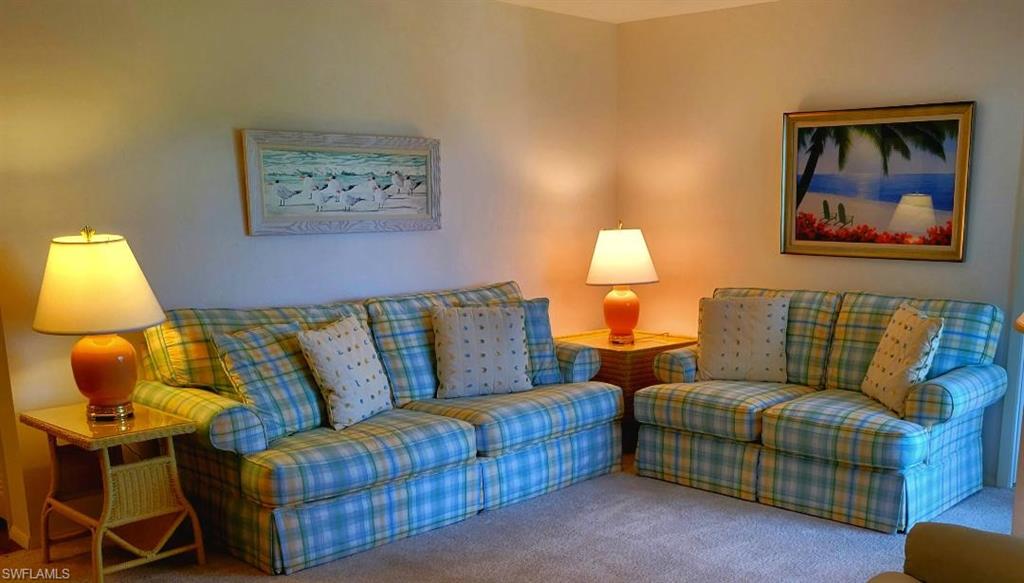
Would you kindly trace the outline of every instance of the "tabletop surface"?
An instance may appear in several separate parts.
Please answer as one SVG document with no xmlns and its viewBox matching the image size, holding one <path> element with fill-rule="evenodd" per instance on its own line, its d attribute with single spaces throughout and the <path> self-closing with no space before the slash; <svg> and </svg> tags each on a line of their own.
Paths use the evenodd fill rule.
<svg viewBox="0 0 1024 583">
<path fill-rule="evenodd" d="M 196 430 L 195 424 L 190 420 L 172 415 L 138 404 L 133 404 L 134 415 L 123 421 L 93 421 L 87 417 L 85 403 L 28 411 L 20 415 L 21 422 L 74 444 L 85 449 L 93 450 L 116 445 L 191 433 Z"/>
<path fill-rule="evenodd" d="M 695 344 L 697 340 L 695 337 L 665 333 L 642 331 L 634 331 L 635 340 L 633 344 L 613 344 L 609 341 L 607 329 L 590 331 L 558 337 L 558 340 L 576 343 L 599 349 L 625 352 L 657 348 L 666 346 Z"/>
</svg>

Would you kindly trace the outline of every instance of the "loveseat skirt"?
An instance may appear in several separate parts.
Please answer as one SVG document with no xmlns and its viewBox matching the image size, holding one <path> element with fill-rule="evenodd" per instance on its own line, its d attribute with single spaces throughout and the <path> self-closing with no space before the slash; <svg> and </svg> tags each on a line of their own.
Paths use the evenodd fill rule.
<svg viewBox="0 0 1024 583">
<path fill-rule="evenodd" d="M 206 537 L 238 558 L 270 574 L 290 573 L 328 562 L 399 539 L 461 521 L 479 512 L 482 506 L 481 479 L 482 464 L 475 460 L 320 501 L 280 507 L 262 506 L 242 496 L 238 487 L 237 456 L 203 447 L 186 437 L 175 440 L 183 486 L 198 514 Z"/>
<path fill-rule="evenodd" d="M 513 450 L 495 457 L 478 457 L 482 469 L 483 509 L 490 510 L 541 495 L 593 477 L 621 470 L 621 427 L 617 421 L 605 423 Z"/>
<path fill-rule="evenodd" d="M 756 500 L 758 460 L 761 446 L 756 443 L 734 441 L 714 436 L 652 425 L 642 424 L 640 428 L 636 458 L 636 470 L 638 475 L 658 479 L 752 501 Z"/>
<path fill-rule="evenodd" d="M 982 488 L 982 453 L 980 435 L 970 443 L 942 457 L 901 470 L 884 470 L 804 457 L 766 448 L 761 451 L 757 480 L 757 500 L 762 503 L 888 533 L 906 531 L 916 523 L 930 519 Z"/>
</svg>

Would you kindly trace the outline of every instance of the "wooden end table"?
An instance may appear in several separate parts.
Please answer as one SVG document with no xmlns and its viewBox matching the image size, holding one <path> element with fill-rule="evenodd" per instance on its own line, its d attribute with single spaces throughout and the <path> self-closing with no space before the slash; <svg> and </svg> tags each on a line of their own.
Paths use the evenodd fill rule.
<svg viewBox="0 0 1024 583">
<path fill-rule="evenodd" d="M 174 453 L 172 436 L 193 433 L 197 429 L 191 421 L 136 404 L 134 416 L 124 421 L 99 422 L 87 419 L 85 404 L 79 404 L 25 412 L 20 415 L 20 422 L 47 433 L 51 460 L 51 487 L 43 506 L 41 518 L 43 563 L 51 562 L 50 549 L 52 544 L 90 535 L 92 540 L 92 577 L 98 583 L 102 582 L 104 575 L 194 550 L 199 564 L 206 562 L 199 522 L 194 511 L 181 490 Z M 102 552 L 106 540 L 134 554 L 137 558 L 105 567 Z M 56 513 L 85 529 L 51 538 L 49 531 L 51 513 Z M 172 548 L 164 548 L 186 518 L 191 521 L 192 541 Z"/>
<path fill-rule="evenodd" d="M 588 346 L 598 350 L 601 357 L 601 367 L 594 380 L 610 383 L 622 387 L 624 411 L 622 422 L 624 454 L 635 451 L 638 431 L 638 426 L 633 413 L 633 395 L 637 390 L 659 383 L 654 375 L 653 361 L 660 352 L 696 344 L 698 338 L 664 333 L 634 331 L 635 339 L 634 344 L 612 344 L 608 337 L 608 330 L 604 329 L 558 337 L 559 341 L 571 342 Z"/>
</svg>

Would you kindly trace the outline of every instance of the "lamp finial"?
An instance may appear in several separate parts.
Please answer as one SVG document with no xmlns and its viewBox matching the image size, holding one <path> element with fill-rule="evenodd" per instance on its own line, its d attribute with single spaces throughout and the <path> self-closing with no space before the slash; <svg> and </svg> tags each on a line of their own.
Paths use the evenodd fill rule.
<svg viewBox="0 0 1024 583">
<path fill-rule="evenodd" d="M 619 219 L 617 229 L 621 230 L 623 227 L 623 221 Z"/>
<path fill-rule="evenodd" d="M 82 236 L 87 242 L 91 242 L 92 239 L 96 231 L 90 226 L 86 225 L 82 227 L 80 232 Z"/>
</svg>

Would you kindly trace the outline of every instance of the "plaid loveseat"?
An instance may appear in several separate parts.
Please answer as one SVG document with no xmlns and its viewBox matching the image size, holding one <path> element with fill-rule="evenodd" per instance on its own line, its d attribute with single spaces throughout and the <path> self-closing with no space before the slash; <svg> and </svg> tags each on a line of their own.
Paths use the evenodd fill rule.
<svg viewBox="0 0 1024 583">
<path fill-rule="evenodd" d="M 697 349 L 685 348 L 664 353 L 655 360 L 655 373 L 663 383 L 635 393 L 635 415 L 641 424 L 636 459 L 639 474 L 886 532 L 905 531 L 915 523 L 929 519 L 982 487 L 982 419 L 985 407 L 999 400 L 1006 390 L 1006 371 L 993 363 L 1004 316 L 996 306 L 963 301 L 914 299 L 856 292 L 804 291 L 733 288 L 715 290 L 715 297 L 782 296 L 791 299 L 787 336 L 787 383 L 697 381 Z M 892 313 L 904 302 L 932 315 L 944 317 L 944 332 L 927 381 L 912 389 L 902 418 L 858 390 Z"/>
<path fill-rule="evenodd" d="M 557 344 L 557 362 L 549 365 L 559 382 L 521 393 L 435 400 L 436 378 L 430 310 L 431 305 L 470 305 L 522 299 L 518 284 L 508 282 L 476 288 L 310 306 L 247 310 L 225 309 L 170 309 L 167 321 L 146 331 L 148 380 L 140 381 L 133 400 L 196 421 L 198 433 L 175 440 L 183 486 L 199 514 L 207 537 L 267 573 L 290 573 L 553 490 L 588 478 L 620 469 L 622 393 L 618 387 L 590 381 L 600 367 L 597 351 L 578 345 Z M 270 440 L 260 419 L 234 390 L 220 364 L 212 340 L 215 335 L 255 326 L 295 322 L 317 327 L 351 314 L 367 320 L 390 382 L 396 407 L 340 431 L 324 426 Z"/>
</svg>

